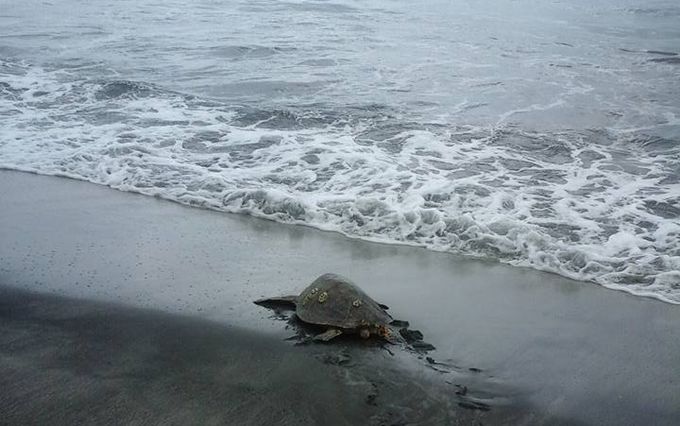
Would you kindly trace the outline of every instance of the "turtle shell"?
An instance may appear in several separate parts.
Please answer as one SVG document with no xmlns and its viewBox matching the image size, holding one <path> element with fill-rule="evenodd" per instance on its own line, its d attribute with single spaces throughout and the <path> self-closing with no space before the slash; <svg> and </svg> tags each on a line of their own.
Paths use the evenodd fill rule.
<svg viewBox="0 0 680 426">
<path fill-rule="evenodd" d="M 392 317 L 375 301 L 349 280 L 341 276 L 333 274 L 326 274 L 319 277 L 302 292 L 297 301 L 296 314 L 303 321 L 314 324 L 331 326 L 349 330 L 353 330 L 363 326 L 376 325 L 387 325 L 392 321 Z"/>
</svg>

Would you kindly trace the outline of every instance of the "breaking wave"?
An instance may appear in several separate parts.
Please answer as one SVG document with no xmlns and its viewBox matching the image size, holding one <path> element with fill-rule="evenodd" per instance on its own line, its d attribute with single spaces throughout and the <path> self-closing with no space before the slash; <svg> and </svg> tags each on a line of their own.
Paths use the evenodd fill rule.
<svg viewBox="0 0 680 426">
<path fill-rule="evenodd" d="M 141 81 L 81 79 L 73 70 L 49 70 L 20 62 L 0 61 L 0 167 L 74 178 L 206 208 L 261 217 L 285 223 L 301 224 L 373 241 L 416 245 L 440 251 L 497 259 L 510 264 L 535 268 L 674 303 L 680 303 L 680 146 L 679 139 L 652 133 L 647 129 L 597 129 L 542 132 L 506 124 L 485 127 L 409 121 L 383 105 L 265 109 L 233 105 L 173 92 Z M 680 134 L 680 122 L 669 116 L 664 125 L 667 134 Z"/>
</svg>

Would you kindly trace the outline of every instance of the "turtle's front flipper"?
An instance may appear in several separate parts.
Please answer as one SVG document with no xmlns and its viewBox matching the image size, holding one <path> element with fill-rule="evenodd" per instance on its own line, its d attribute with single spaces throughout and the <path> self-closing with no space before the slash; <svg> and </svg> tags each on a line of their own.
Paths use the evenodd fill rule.
<svg viewBox="0 0 680 426">
<path fill-rule="evenodd" d="M 342 334 L 342 331 L 338 329 L 334 328 L 329 328 L 329 329 L 322 333 L 315 336 L 314 339 L 316 341 L 328 341 Z"/>
<path fill-rule="evenodd" d="M 254 301 L 254 303 L 263 306 L 268 307 L 284 305 L 287 306 L 295 307 L 297 303 L 298 296 L 285 296 L 261 299 Z"/>
</svg>

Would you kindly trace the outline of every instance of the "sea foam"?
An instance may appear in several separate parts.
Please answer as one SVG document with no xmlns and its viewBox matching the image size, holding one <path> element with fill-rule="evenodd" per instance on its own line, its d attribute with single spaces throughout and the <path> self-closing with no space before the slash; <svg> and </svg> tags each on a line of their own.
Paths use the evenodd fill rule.
<svg viewBox="0 0 680 426">
<path fill-rule="evenodd" d="M 680 302 L 680 143 L 643 129 L 598 129 L 541 131 L 519 127 L 506 120 L 484 127 L 443 122 L 410 121 L 382 106 L 318 108 L 263 109 L 228 104 L 169 91 L 155 85 L 125 80 L 89 80 L 63 70 L 50 70 L 24 63 L 5 61 L 0 64 L 0 167 L 80 179 L 119 189 L 160 197 L 189 205 L 314 227 L 372 241 L 415 245 L 434 250 L 495 259 L 515 265 L 538 269 L 673 303 Z M 680 127 L 677 117 L 667 115 L 662 126 L 673 135 Z"/>
</svg>

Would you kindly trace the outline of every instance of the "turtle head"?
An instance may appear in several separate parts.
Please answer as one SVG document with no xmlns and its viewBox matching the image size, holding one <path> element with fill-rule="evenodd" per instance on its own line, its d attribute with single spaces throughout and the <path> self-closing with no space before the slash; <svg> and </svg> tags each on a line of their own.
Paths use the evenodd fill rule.
<svg viewBox="0 0 680 426">
<path fill-rule="evenodd" d="M 379 325 L 377 328 L 377 334 L 389 343 L 394 344 L 399 344 L 402 340 L 390 327 L 383 325 Z"/>
</svg>

